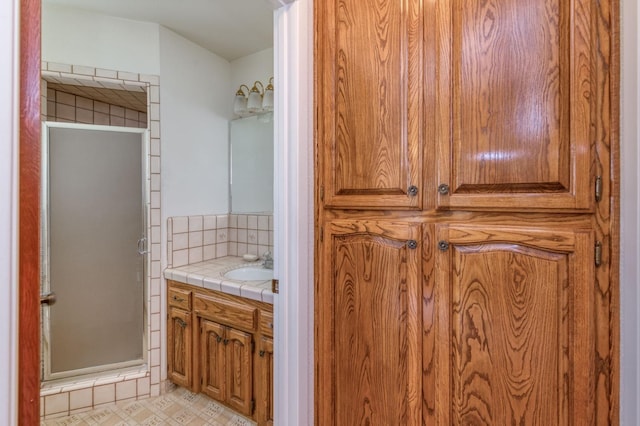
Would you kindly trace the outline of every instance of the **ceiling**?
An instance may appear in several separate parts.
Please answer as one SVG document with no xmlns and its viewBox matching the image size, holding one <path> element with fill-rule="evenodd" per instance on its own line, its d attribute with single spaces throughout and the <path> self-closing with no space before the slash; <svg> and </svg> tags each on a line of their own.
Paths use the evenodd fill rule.
<svg viewBox="0 0 640 426">
<path fill-rule="evenodd" d="M 273 9 L 270 0 L 43 0 L 44 3 L 76 8 L 112 16 L 141 21 L 158 23 L 216 54 L 230 61 L 265 49 L 273 46 Z"/>
</svg>

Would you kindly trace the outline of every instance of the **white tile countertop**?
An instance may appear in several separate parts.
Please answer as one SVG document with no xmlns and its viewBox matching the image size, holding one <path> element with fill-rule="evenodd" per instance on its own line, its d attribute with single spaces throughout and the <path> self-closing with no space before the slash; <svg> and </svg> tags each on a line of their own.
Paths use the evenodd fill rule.
<svg viewBox="0 0 640 426">
<path fill-rule="evenodd" d="M 260 265 L 261 262 L 245 262 L 242 257 L 229 256 L 211 260 L 179 267 L 164 269 L 164 276 L 165 278 L 195 286 L 243 297 L 254 300 L 273 304 L 273 296 L 271 280 L 261 281 L 242 281 L 232 280 L 224 277 L 224 274 L 230 270 L 242 267 Z"/>
</svg>

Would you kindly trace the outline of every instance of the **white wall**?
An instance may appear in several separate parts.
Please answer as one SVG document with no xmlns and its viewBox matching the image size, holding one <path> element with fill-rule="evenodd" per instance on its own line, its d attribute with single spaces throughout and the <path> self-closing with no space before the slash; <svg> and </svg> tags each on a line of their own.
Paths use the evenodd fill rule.
<svg viewBox="0 0 640 426">
<path fill-rule="evenodd" d="M 159 31 L 158 24 L 135 21 L 93 13 L 43 2 L 42 9 L 42 52 L 43 60 L 58 63 L 89 66 L 98 68 L 156 75 L 160 74 Z"/>
<path fill-rule="evenodd" d="M 274 76 L 274 48 L 268 48 L 253 54 L 231 61 L 231 88 L 233 92 L 229 94 L 233 99 L 233 96 L 241 84 L 245 84 L 251 89 L 254 82 L 258 79 L 266 88 L 269 78 Z"/>
<path fill-rule="evenodd" d="M 18 142 L 18 112 L 17 93 L 18 81 L 17 16 L 18 0 L 6 1 L 0 2 L 0 52 L 3 52 L 3 59 L 0 63 L 0 280 L 2 291 L 0 299 L 0 371 L 4 372 L 0 376 L 0 424 L 11 425 L 16 424 L 16 412 L 17 390 L 16 380 L 17 346 L 16 336 L 17 332 L 17 295 L 18 289 L 16 261 L 17 256 L 15 239 L 17 235 L 16 228 L 17 201 L 15 197 L 17 192 L 16 161 Z"/>
<path fill-rule="evenodd" d="M 640 413 L 638 403 L 640 396 L 640 317 L 637 312 L 640 307 L 639 272 L 640 258 L 639 227 L 640 201 L 637 190 L 640 186 L 640 176 L 638 171 L 640 134 L 638 123 L 640 119 L 640 69 L 638 62 L 640 39 L 637 29 L 640 22 L 640 11 L 636 0 L 621 0 L 621 166 L 621 313 L 621 387 L 620 391 L 621 407 L 620 417 L 622 426 L 640 425 Z"/>
</svg>

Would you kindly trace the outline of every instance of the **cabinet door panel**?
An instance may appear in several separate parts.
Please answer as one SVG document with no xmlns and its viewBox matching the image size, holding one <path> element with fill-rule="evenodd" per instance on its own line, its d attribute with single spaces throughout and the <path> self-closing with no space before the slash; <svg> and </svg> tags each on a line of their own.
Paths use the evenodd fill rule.
<svg viewBox="0 0 640 426">
<path fill-rule="evenodd" d="M 438 20 L 438 91 L 436 127 L 438 184 L 449 184 L 449 193 L 438 195 L 438 206 L 445 208 L 568 210 L 585 210 L 591 208 L 592 181 L 590 177 L 591 151 L 591 92 L 592 72 L 590 44 L 591 23 L 590 0 L 535 0 L 446 0 L 428 3 Z"/>
<path fill-rule="evenodd" d="M 259 380 L 259 389 L 260 395 L 257 402 L 257 420 L 260 425 L 271 426 L 274 424 L 273 416 L 274 410 L 274 363 L 273 340 L 268 337 L 262 336 L 258 347 L 259 353 L 260 371 L 260 375 L 257 379 Z"/>
<path fill-rule="evenodd" d="M 169 307 L 169 314 L 167 340 L 168 356 L 168 375 L 170 380 L 176 384 L 190 389 L 192 386 L 192 336 L 191 313 L 174 307 Z"/>
<path fill-rule="evenodd" d="M 435 385 L 426 388 L 436 389 L 436 407 L 427 424 L 450 425 L 477 424 L 545 424 L 564 425 L 593 423 L 594 330 L 593 325 L 593 239 L 590 232 L 567 232 L 539 229 L 498 227 L 438 226 L 438 239 L 449 243 L 449 249 L 436 255 L 436 316 L 437 344 L 435 373 L 428 380 L 436 380 Z"/>
<path fill-rule="evenodd" d="M 253 365 L 252 360 L 253 356 L 252 347 L 252 334 L 231 328 L 227 329 L 227 339 L 225 340 L 227 361 L 226 366 L 227 371 L 228 395 L 228 404 L 237 411 L 248 416 L 252 416 Z"/>
<path fill-rule="evenodd" d="M 337 425 L 371 424 L 388 425 L 395 424 L 412 425 L 420 423 L 421 390 L 420 335 L 420 244 L 414 245 L 411 241 L 419 240 L 421 225 L 411 223 L 372 221 L 332 221 L 325 226 L 324 263 L 318 285 L 316 314 L 318 336 L 316 349 L 318 369 L 316 393 L 318 404 L 318 424 Z"/>
<path fill-rule="evenodd" d="M 224 341 L 225 337 L 225 327 L 220 324 L 201 318 L 200 353 L 201 358 L 200 365 L 200 370 L 202 381 L 202 391 L 214 399 L 225 402 L 227 396 L 226 376 L 225 349 Z"/>
<path fill-rule="evenodd" d="M 422 3 L 414 1 L 373 2 L 358 0 L 328 0 L 316 3 L 318 56 L 321 72 L 319 83 L 319 116 L 324 166 L 324 200 L 327 206 L 338 207 L 402 208 L 419 208 L 422 204 L 422 140 L 422 60 L 423 56 Z M 419 188 L 414 196 L 408 188 L 413 185 Z"/>
</svg>

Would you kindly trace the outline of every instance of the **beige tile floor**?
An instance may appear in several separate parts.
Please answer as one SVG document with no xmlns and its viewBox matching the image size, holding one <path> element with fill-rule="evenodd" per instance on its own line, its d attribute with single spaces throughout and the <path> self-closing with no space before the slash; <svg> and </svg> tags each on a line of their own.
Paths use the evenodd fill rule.
<svg viewBox="0 0 640 426">
<path fill-rule="evenodd" d="M 41 421 L 41 426 L 74 426 L 79 425 L 124 426 L 162 425 L 179 426 L 187 425 L 192 426 L 212 425 L 217 426 L 254 426 L 256 423 L 236 413 L 201 394 L 194 394 L 183 388 L 176 388 L 171 391 L 158 397 L 141 400 L 124 401 L 70 416 L 44 420 Z"/>
</svg>

